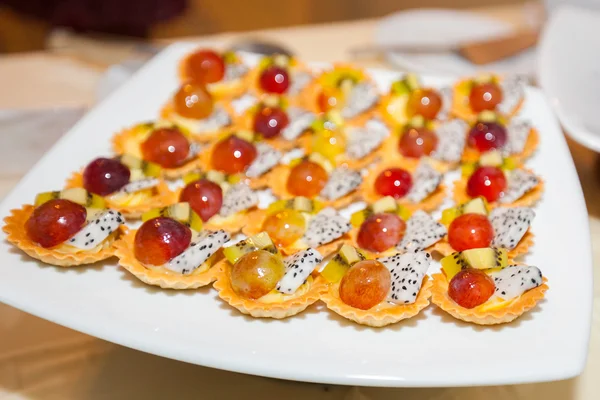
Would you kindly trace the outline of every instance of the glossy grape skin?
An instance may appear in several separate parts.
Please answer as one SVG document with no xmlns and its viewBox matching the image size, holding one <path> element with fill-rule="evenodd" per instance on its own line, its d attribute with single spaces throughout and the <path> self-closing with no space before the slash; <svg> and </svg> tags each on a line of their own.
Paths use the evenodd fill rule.
<svg viewBox="0 0 600 400">
<path fill-rule="evenodd" d="M 213 50 L 203 49 L 192 53 L 187 59 L 187 67 L 186 65 L 187 76 L 194 82 L 202 84 L 208 84 L 217 82 L 223 79 L 225 72 L 225 64 L 222 56 L 214 51 Z"/>
<path fill-rule="evenodd" d="M 234 135 L 232 135 L 220 141 L 214 146 L 211 157 L 211 161 L 213 168 L 224 172 L 228 174 L 234 174 L 244 172 L 257 157 L 257 151 L 255 146 L 251 143 Z"/>
<path fill-rule="evenodd" d="M 448 229 L 448 240 L 453 249 L 457 251 L 462 251 L 470 249 L 489 247 L 494 236 L 494 230 L 487 216 L 479 214 L 468 213 L 460 216 L 453 220 Z"/>
<path fill-rule="evenodd" d="M 281 258 L 264 250 L 257 250 L 241 257 L 233 266 L 231 270 L 231 286 L 235 293 L 242 297 L 253 299 L 258 299 L 272 291 L 285 273 L 285 267 Z"/>
<path fill-rule="evenodd" d="M 206 179 L 201 179 L 190 183 L 181 191 L 179 202 L 188 202 L 193 210 L 199 215 L 204 222 L 208 221 L 213 216 L 219 213 L 223 202 L 223 193 L 222 188 L 218 184 Z"/>
<path fill-rule="evenodd" d="M 45 248 L 54 247 L 68 240 L 83 228 L 86 222 L 87 210 L 82 206 L 69 200 L 61 199 L 53 199 L 42 204 L 35 208 L 25 224 L 26 234 L 32 241 Z"/>
<path fill-rule="evenodd" d="M 324 129 L 313 133 L 311 148 L 313 151 L 319 153 L 335 164 L 337 157 L 345 153 L 347 143 L 345 135 L 340 132 L 341 131 L 335 130 Z"/>
<path fill-rule="evenodd" d="M 397 199 L 404 197 L 408 193 L 412 186 L 412 175 L 407 171 L 400 168 L 390 168 L 381 172 L 377 177 L 374 184 L 374 188 L 377 193 L 382 196 L 391 196 Z"/>
<path fill-rule="evenodd" d="M 270 215 L 267 217 L 263 223 L 263 231 L 267 232 L 276 245 L 283 247 L 290 246 L 303 236 L 306 229 L 306 220 L 301 212 L 296 210 L 286 209 Z"/>
<path fill-rule="evenodd" d="M 140 146 L 143 157 L 146 160 L 156 163 L 165 168 L 177 168 L 185 163 L 189 154 L 190 145 L 188 140 L 180 130 L 174 127 L 156 128 Z"/>
<path fill-rule="evenodd" d="M 436 150 L 438 142 L 438 138 L 436 134 L 427 128 L 420 127 L 418 128 L 410 128 L 403 133 L 398 143 L 399 153 L 406 157 L 413 158 L 419 158 L 424 156 L 428 156 Z"/>
<path fill-rule="evenodd" d="M 130 182 L 130 169 L 118 160 L 106 158 L 97 158 L 87 165 L 83 172 L 83 187 L 89 192 L 104 196 L 114 193 Z"/>
<path fill-rule="evenodd" d="M 502 89 L 496 84 L 491 82 L 476 84 L 472 87 L 469 97 L 469 103 L 472 110 L 477 113 L 486 110 L 494 110 L 498 104 L 502 103 L 503 96 Z"/>
<path fill-rule="evenodd" d="M 173 219 L 165 217 L 158 217 L 144 222 L 140 227 L 136 233 L 134 243 L 134 254 L 137 260 L 144 264 L 159 266 L 164 264 L 180 254 L 187 249 L 191 241 L 191 232 L 190 228 L 179 222 Z"/>
<path fill-rule="evenodd" d="M 479 152 L 484 152 L 496 149 L 500 149 L 504 147 L 508 139 L 506 128 L 498 123 L 492 122 L 478 122 L 470 129 L 468 136 L 468 146 L 476 148 Z"/>
<path fill-rule="evenodd" d="M 333 109 L 339 109 L 342 107 L 344 96 L 343 92 L 338 88 L 324 88 L 319 94 L 317 98 L 317 106 L 320 112 L 325 112 L 329 111 Z"/>
<path fill-rule="evenodd" d="M 175 112 L 182 117 L 192 119 L 200 120 L 208 117 L 212 114 L 214 107 L 212 96 L 204 85 L 192 83 L 184 83 L 175 94 L 173 98 L 173 104 Z"/>
<path fill-rule="evenodd" d="M 382 213 L 369 216 L 361 225 L 357 237 L 357 243 L 360 248 L 373 252 L 382 252 L 395 246 L 402 238 L 406 229 L 406 223 L 400 217 L 395 214 L 387 213 Z"/>
<path fill-rule="evenodd" d="M 327 183 L 328 175 L 324 168 L 318 164 L 310 161 L 302 161 L 291 169 L 287 182 L 287 189 L 293 196 L 303 196 L 312 198 L 318 195 Z"/>
<path fill-rule="evenodd" d="M 453 277 L 449 283 L 448 292 L 449 297 L 455 302 L 462 307 L 470 309 L 478 306 L 486 302 L 494 293 L 495 289 L 495 285 L 493 281 L 486 273 L 481 270 L 469 268 L 460 271 Z"/>
<path fill-rule="evenodd" d="M 352 307 L 364 310 L 368 310 L 385 300 L 390 289 L 391 283 L 391 276 L 389 270 L 381 263 L 375 260 L 364 260 L 353 265 L 346 273 L 343 277 L 340 283 L 339 290 L 340 299 L 346 304 Z"/>
<path fill-rule="evenodd" d="M 262 90 L 268 93 L 282 94 L 286 92 L 290 85 L 290 79 L 288 71 L 285 69 L 274 65 L 268 67 L 263 70 L 259 78 L 259 84 Z"/>
<path fill-rule="evenodd" d="M 499 199 L 503 194 L 507 186 L 507 181 L 502 169 L 495 167 L 486 166 L 484 167 L 479 167 L 469 178 L 467 182 L 467 193 L 470 197 L 474 198 L 482 195 L 488 202 L 493 202 Z"/>
<path fill-rule="evenodd" d="M 412 117 L 418 115 L 422 116 L 426 119 L 434 120 L 442 107 L 442 98 L 437 92 L 431 89 L 418 89 L 411 92 L 407 105 L 407 116 Z"/>
<path fill-rule="evenodd" d="M 278 136 L 283 129 L 288 125 L 289 119 L 286 112 L 282 109 L 278 107 L 264 107 L 258 111 L 254 117 L 254 122 L 253 124 L 254 132 L 258 133 L 265 138 L 272 138 Z"/>
</svg>

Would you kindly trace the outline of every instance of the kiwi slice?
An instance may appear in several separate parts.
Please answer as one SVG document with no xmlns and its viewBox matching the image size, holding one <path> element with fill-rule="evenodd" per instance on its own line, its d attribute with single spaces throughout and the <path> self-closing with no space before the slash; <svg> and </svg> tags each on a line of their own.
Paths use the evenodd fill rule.
<svg viewBox="0 0 600 400">
<path fill-rule="evenodd" d="M 185 202 L 181 202 L 166 207 L 153 209 L 147 212 L 142 215 L 142 221 L 146 221 L 158 217 L 166 217 L 174 219 L 188 226 L 193 230 L 199 232 L 202 230 L 202 220 L 198 214 L 194 212 L 189 203 Z"/>
<path fill-rule="evenodd" d="M 65 199 L 89 208 L 105 209 L 106 205 L 105 200 L 100 196 L 89 192 L 83 188 L 71 188 L 60 191 L 54 191 L 41 193 L 36 196 L 34 206 L 38 206 L 48 201 L 55 199 Z"/>
<path fill-rule="evenodd" d="M 480 248 L 478 249 L 472 249 L 454 253 L 448 256 L 444 257 L 441 261 L 442 268 L 446 276 L 449 280 L 461 270 L 467 268 L 486 269 L 503 268 L 508 265 L 507 249 L 485 248 Z"/>
<path fill-rule="evenodd" d="M 131 170 L 141 170 L 144 176 L 151 177 L 157 177 L 161 176 L 162 172 L 161 166 L 155 163 L 143 160 L 132 155 L 128 154 L 124 154 L 116 158 Z"/>
<path fill-rule="evenodd" d="M 224 249 L 223 252 L 228 261 L 233 264 L 239 260 L 244 255 L 257 250 L 264 250 L 274 254 L 279 254 L 276 247 L 269 236 L 266 232 L 261 232 Z"/>
<path fill-rule="evenodd" d="M 333 283 L 339 282 L 349 268 L 356 263 L 365 259 L 364 255 L 351 245 L 344 244 L 339 251 L 326 265 L 320 273 L 328 282 Z"/>
<path fill-rule="evenodd" d="M 497 150 L 492 150 L 487 152 L 486 152 L 481 155 L 479 161 L 479 166 L 487 166 L 500 167 L 503 163 L 503 157 L 501 153 Z"/>
</svg>

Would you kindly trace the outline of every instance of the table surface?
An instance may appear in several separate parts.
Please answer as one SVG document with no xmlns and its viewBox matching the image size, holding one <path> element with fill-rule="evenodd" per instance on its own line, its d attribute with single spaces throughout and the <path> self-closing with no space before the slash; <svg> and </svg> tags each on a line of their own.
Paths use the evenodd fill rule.
<svg viewBox="0 0 600 400">
<path fill-rule="evenodd" d="M 264 398 L 369 400 L 398 398 L 402 396 L 406 399 L 526 399 L 536 397 L 547 399 L 597 399 L 600 395 L 600 383 L 597 378 L 600 368 L 600 285 L 596 284 L 594 295 L 594 315 L 588 363 L 583 376 L 565 381 L 536 384 L 473 388 L 403 389 L 357 388 L 288 382 L 221 371 L 187 364 L 150 355 L 99 340 L 29 315 L 5 305 L 0 306 L 0 398 L 31 399 L 103 399 L 134 398 L 163 399 L 173 392 L 182 399 L 206 393 L 205 398 L 260 397 Z M 118 43 L 56 35 L 50 42 L 55 51 L 0 58 L 0 162 L 0 196 L 4 195 L 34 163 L 94 101 L 96 86 L 107 66 L 139 54 L 140 46 L 135 43 Z M 300 27 L 253 32 L 252 36 L 275 40 L 284 43 L 303 59 L 321 61 L 349 61 L 347 48 L 372 42 L 375 20 L 362 21 Z M 600 178 L 598 156 L 594 153 L 569 140 L 569 145 L 583 188 L 590 217 L 590 226 L 593 243 L 600 241 L 600 202 L 594 201 L 600 195 Z M 523 16 L 513 6 L 478 11 L 520 25 Z M 194 38 L 225 47 L 245 34 L 236 33 Z M 360 65 L 385 66 L 381 60 L 360 60 Z M 600 260 L 599 247 L 594 249 L 595 266 Z M 321 47 L 314 43 L 327 43 Z"/>
</svg>

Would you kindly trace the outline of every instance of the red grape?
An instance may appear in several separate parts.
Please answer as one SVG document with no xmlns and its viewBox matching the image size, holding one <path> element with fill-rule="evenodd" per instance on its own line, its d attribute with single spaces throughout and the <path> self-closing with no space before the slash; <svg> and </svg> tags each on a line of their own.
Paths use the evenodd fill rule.
<svg viewBox="0 0 600 400">
<path fill-rule="evenodd" d="M 260 87 L 266 92 L 271 93 L 282 94 L 287 91 L 290 84 L 290 80 L 288 72 L 286 69 L 276 66 L 269 66 L 263 70 L 261 74 L 259 79 Z"/>
<path fill-rule="evenodd" d="M 486 302 L 494 293 L 495 289 L 495 285 L 492 279 L 483 271 L 476 269 L 469 268 L 460 271 L 450 280 L 448 291 L 449 297 L 462 307 L 470 309 L 478 306 Z"/>
<path fill-rule="evenodd" d="M 324 187 L 328 179 L 328 175 L 324 168 L 318 164 L 310 161 L 302 161 L 291 169 L 287 182 L 287 188 L 290 193 L 295 196 L 303 196 L 311 198 L 317 196 Z"/>
<path fill-rule="evenodd" d="M 403 156 L 413 158 L 419 158 L 423 156 L 429 156 L 436 148 L 438 143 L 438 139 L 436 134 L 430 130 L 425 128 L 410 128 L 404 131 L 398 143 L 398 147 L 399 151 Z"/>
<path fill-rule="evenodd" d="M 299 210 L 285 209 L 270 215 L 263 222 L 262 228 L 277 245 L 285 247 L 291 245 L 303 236 L 306 229 L 306 219 Z"/>
<path fill-rule="evenodd" d="M 83 172 L 83 186 L 88 191 L 103 196 L 116 192 L 128 183 L 130 179 L 130 170 L 118 160 L 105 158 L 97 158 L 87 165 Z"/>
<path fill-rule="evenodd" d="M 500 168 L 488 166 L 480 167 L 469 177 L 467 184 L 467 194 L 472 198 L 480 196 L 485 197 L 488 202 L 493 202 L 500 198 L 507 186 L 507 181 L 503 172 Z"/>
<path fill-rule="evenodd" d="M 376 192 L 383 196 L 392 196 L 397 199 L 398 199 L 406 195 L 412 186 L 412 178 L 409 172 L 400 168 L 391 168 L 383 171 L 376 178 L 374 186 Z"/>
<path fill-rule="evenodd" d="M 341 280 L 339 288 L 339 294 L 342 301 L 346 304 L 358 309 L 367 310 L 384 301 L 390 289 L 391 283 L 391 276 L 389 270 L 381 263 L 375 260 L 365 260 L 354 264 L 346 273 Z"/>
<path fill-rule="evenodd" d="M 289 121 L 288 117 L 285 111 L 278 107 L 264 107 L 255 114 L 253 127 L 255 132 L 260 134 L 265 138 L 271 138 L 280 134 L 281 130 L 285 128 L 288 125 Z"/>
<path fill-rule="evenodd" d="M 457 251 L 462 251 L 475 248 L 482 248 L 489 247 L 494 235 L 494 230 L 487 216 L 479 214 L 469 213 L 460 216 L 453 220 L 448 229 L 448 240 L 451 246 Z"/>
<path fill-rule="evenodd" d="M 436 91 L 429 89 L 417 89 L 411 93 L 407 105 L 407 113 L 409 117 L 420 115 L 427 119 L 435 119 L 442 106 L 442 98 Z"/>
<path fill-rule="evenodd" d="M 468 144 L 481 152 L 485 152 L 490 150 L 502 148 L 507 143 L 507 133 L 505 128 L 500 124 L 493 122 L 478 122 L 470 130 L 468 138 Z"/>
<path fill-rule="evenodd" d="M 404 234 L 406 228 L 406 224 L 401 218 L 394 214 L 389 213 L 373 214 L 363 222 L 359 230 L 357 237 L 357 244 L 362 248 L 374 252 L 382 252 L 394 246 L 400 241 Z"/>
<path fill-rule="evenodd" d="M 203 84 L 207 84 L 217 82 L 224 78 L 225 70 L 225 64 L 222 56 L 214 51 L 206 49 L 207 50 L 199 50 L 190 55 L 187 59 L 187 75 L 192 81 Z"/>
<path fill-rule="evenodd" d="M 211 162 L 213 167 L 228 174 L 234 174 L 242 172 L 253 162 L 257 155 L 256 147 L 251 143 L 234 135 L 230 135 L 230 136 L 221 140 L 214 146 L 211 157 Z"/>
<path fill-rule="evenodd" d="M 205 222 L 220 211 L 223 200 L 222 188 L 218 184 L 206 179 L 201 179 L 190 183 L 183 189 L 180 195 L 180 202 L 188 202 L 193 210 L 199 215 L 204 222 Z"/>
<path fill-rule="evenodd" d="M 497 105 L 502 101 L 503 96 L 501 88 L 497 84 L 489 82 L 490 83 L 475 84 L 472 88 L 469 97 L 470 108 L 475 112 L 480 112 L 486 110 L 494 110 Z"/>
<path fill-rule="evenodd" d="M 25 229 L 28 237 L 34 242 L 45 248 L 53 247 L 66 241 L 82 229 L 86 222 L 87 210 L 82 206 L 69 200 L 61 199 L 53 199 L 38 206 L 33 212 L 26 222 Z"/>
<path fill-rule="evenodd" d="M 147 221 L 143 223 L 136 233 L 134 245 L 134 252 L 136 259 L 142 263 L 157 266 L 162 265 L 182 253 L 189 245 L 191 241 L 191 230 L 183 224 L 173 219 L 165 217 L 158 217 Z"/>
<path fill-rule="evenodd" d="M 154 130 L 146 140 L 141 145 L 141 149 L 144 159 L 158 164 L 166 168 L 175 168 L 183 165 L 186 161 L 189 154 L 189 141 L 180 130 L 174 127 L 167 127 Z"/>
<path fill-rule="evenodd" d="M 209 117 L 213 111 L 214 103 L 211 95 L 203 84 L 185 83 L 179 89 L 174 96 L 173 101 L 174 109 L 177 114 L 185 118 L 194 119 L 203 119 Z"/>
</svg>

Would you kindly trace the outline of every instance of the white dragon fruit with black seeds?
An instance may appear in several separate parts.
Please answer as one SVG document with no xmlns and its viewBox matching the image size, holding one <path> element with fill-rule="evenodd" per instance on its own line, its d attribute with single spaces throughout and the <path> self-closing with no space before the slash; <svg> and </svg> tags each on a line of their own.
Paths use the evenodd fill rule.
<svg viewBox="0 0 600 400">
<path fill-rule="evenodd" d="M 390 132 L 386 125 L 378 119 L 372 118 L 362 127 L 351 127 L 346 130 L 347 142 L 346 154 L 353 159 L 360 159 L 368 155 L 378 148 L 385 139 L 389 136 Z"/>
<path fill-rule="evenodd" d="M 276 290 L 284 294 L 293 294 L 301 286 L 322 261 L 322 255 L 316 250 L 312 248 L 308 248 L 308 249 L 300 251 L 284 259 L 285 271 L 283 278 L 277 283 Z"/>
<path fill-rule="evenodd" d="M 390 271 L 391 277 L 391 287 L 387 299 L 390 302 L 401 304 L 410 304 L 414 303 L 421 288 L 423 280 L 431 262 L 431 255 L 423 251 L 415 251 L 376 259 L 380 262 Z"/>
<path fill-rule="evenodd" d="M 204 146 L 200 144 L 195 142 L 191 142 L 189 146 L 189 150 L 188 155 L 186 159 L 186 161 L 188 161 L 194 158 L 203 150 Z"/>
<path fill-rule="evenodd" d="M 187 249 L 164 265 L 165 268 L 171 271 L 186 275 L 191 273 L 203 264 L 225 244 L 230 238 L 229 234 L 222 230 L 216 231 L 205 231 L 200 233 L 192 239 Z"/>
<path fill-rule="evenodd" d="M 530 122 L 526 120 L 520 119 L 513 119 L 508 125 L 506 129 L 507 137 L 507 142 L 503 148 L 503 153 L 510 155 L 511 154 L 517 154 L 523 152 L 525 145 L 530 133 L 532 127 Z"/>
<path fill-rule="evenodd" d="M 417 203 L 423 200 L 437 189 L 442 181 L 443 178 L 443 174 L 434 169 L 430 164 L 425 161 L 421 161 L 415 171 L 412 177 L 413 181 L 412 187 L 406 195 L 406 199 L 414 203 Z"/>
<path fill-rule="evenodd" d="M 225 63 L 225 69 L 223 79 L 224 82 L 230 81 L 241 78 L 248 73 L 249 67 L 242 63 Z"/>
<path fill-rule="evenodd" d="M 440 109 L 436 117 L 437 120 L 446 120 L 449 116 L 453 101 L 453 87 L 442 87 L 439 91 L 440 96 L 442 101 Z"/>
<path fill-rule="evenodd" d="M 241 211 L 246 210 L 257 205 L 259 200 L 257 194 L 247 185 L 243 183 L 239 183 L 230 187 L 225 191 L 220 212 L 221 217 L 227 217 Z"/>
<path fill-rule="evenodd" d="M 338 213 L 335 209 L 328 207 L 317 213 L 309 223 L 306 231 L 303 237 L 303 241 L 311 247 L 317 247 L 330 242 L 339 238 L 351 230 L 351 225 L 349 220 Z"/>
<path fill-rule="evenodd" d="M 258 102 L 258 98 L 253 95 L 249 94 L 245 94 L 233 100 L 232 100 L 230 104 L 234 111 L 237 116 L 242 114 Z"/>
<path fill-rule="evenodd" d="M 94 248 L 100 244 L 121 225 L 125 223 L 121 213 L 113 210 L 103 210 L 97 214 L 78 232 L 71 238 L 64 243 L 83 250 L 89 250 Z"/>
<path fill-rule="evenodd" d="M 356 84 L 351 90 L 345 107 L 341 111 L 342 118 L 352 118 L 367 110 L 373 106 L 378 102 L 379 98 L 378 90 L 374 83 L 368 81 L 364 81 Z"/>
<path fill-rule="evenodd" d="M 396 248 L 401 251 L 420 251 L 434 244 L 443 238 L 447 233 L 446 227 L 442 224 L 434 220 L 430 215 L 423 211 L 419 210 L 412 215 L 407 222 L 406 226 L 406 230 L 403 238 Z"/>
<path fill-rule="evenodd" d="M 465 121 L 458 119 L 454 119 L 441 123 L 436 130 L 436 135 L 438 139 L 438 143 L 434 153 L 432 156 L 433 158 L 441 161 L 454 163 L 460 161 L 463 153 L 466 141 L 466 133 L 468 126 Z"/>
<path fill-rule="evenodd" d="M 284 139 L 289 140 L 294 140 L 304 132 L 310 129 L 312 125 L 316 118 L 315 114 L 311 112 L 298 107 L 288 107 L 287 113 L 289 121 L 288 125 L 281 130 L 281 135 Z"/>
<path fill-rule="evenodd" d="M 505 204 L 511 203 L 519 199 L 538 185 L 539 179 L 531 172 L 521 169 L 517 169 L 507 173 L 507 187 L 502 197 L 497 202 Z"/>
<path fill-rule="evenodd" d="M 254 161 L 251 163 L 246 172 L 246 176 L 253 178 L 261 176 L 279 163 L 283 156 L 282 152 L 265 143 L 256 144 L 257 155 Z"/>
<path fill-rule="evenodd" d="M 534 209 L 526 207 L 504 208 L 501 207 L 493 209 L 489 217 L 491 223 L 494 231 L 494 237 L 491 243 L 492 246 L 511 250 L 515 248 L 528 230 L 535 215 Z"/>
<path fill-rule="evenodd" d="M 320 193 L 320 196 L 328 200 L 336 200 L 348 194 L 357 188 L 361 184 L 363 179 L 359 171 L 357 171 L 344 167 L 339 167 L 332 171 L 325 186 Z"/>
<path fill-rule="evenodd" d="M 524 76 L 518 75 L 508 75 L 503 78 L 499 85 L 502 92 L 502 101 L 497 106 L 498 111 L 503 114 L 509 114 L 513 112 L 525 96 L 525 91 L 527 80 Z"/>
<path fill-rule="evenodd" d="M 131 181 L 120 189 L 117 193 L 130 194 L 155 187 L 159 184 L 159 180 L 155 178 L 148 178 L 144 179 L 135 180 Z"/>
<path fill-rule="evenodd" d="M 309 72 L 301 71 L 297 71 L 292 74 L 290 87 L 288 89 L 288 95 L 293 96 L 297 95 L 312 81 L 313 77 Z"/>
<path fill-rule="evenodd" d="M 213 132 L 223 128 L 231 124 L 232 122 L 231 118 L 227 111 L 223 107 L 219 106 L 215 106 L 214 110 L 207 118 L 199 120 L 197 124 L 196 131 L 200 133 L 205 132 Z"/>
<path fill-rule="evenodd" d="M 532 266 L 525 266 L 511 265 L 497 272 L 490 273 L 490 276 L 494 282 L 495 286 L 495 291 L 493 295 L 490 299 L 500 298 L 504 300 L 509 300 L 517 297 L 529 290 L 540 286 L 543 282 L 542 274 L 538 267 Z"/>
</svg>

